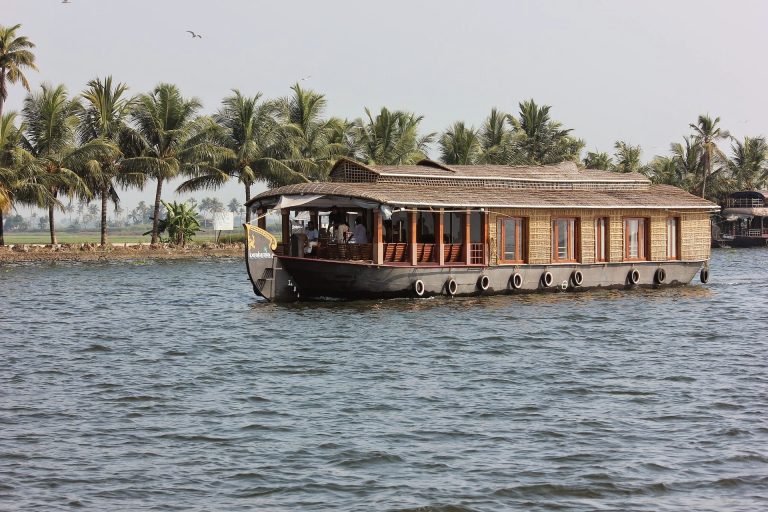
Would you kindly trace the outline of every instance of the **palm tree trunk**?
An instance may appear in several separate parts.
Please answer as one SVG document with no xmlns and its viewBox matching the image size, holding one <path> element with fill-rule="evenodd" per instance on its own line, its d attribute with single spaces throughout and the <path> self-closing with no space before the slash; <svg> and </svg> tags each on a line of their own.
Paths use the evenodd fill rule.
<svg viewBox="0 0 768 512">
<path fill-rule="evenodd" d="M 6 68 L 2 67 L 0 70 L 0 118 L 2 118 L 3 110 L 4 99 L 7 95 L 6 86 Z"/>
<path fill-rule="evenodd" d="M 705 152 L 704 156 L 705 158 L 705 163 L 703 171 L 704 173 L 704 177 L 702 182 L 701 193 L 701 197 L 704 198 L 705 196 L 706 186 L 707 180 L 711 170 L 711 149 L 709 145 L 705 145 Z"/>
<path fill-rule="evenodd" d="M 159 177 L 157 180 L 157 184 L 155 200 L 154 207 L 153 224 L 151 236 L 151 244 L 155 245 L 158 241 L 159 235 L 158 237 L 159 217 L 161 196 L 162 190 L 163 178 Z"/>
<path fill-rule="evenodd" d="M 251 188 L 250 184 L 246 184 L 245 187 L 245 194 L 246 204 L 250 201 L 251 195 Z M 249 206 L 246 206 L 245 219 L 245 223 L 249 225 L 251 218 L 251 210 Z"/>
<path fill-rule="evenodd" d="M 49 221 L 49 227 L 51 240 L 51 244 L 57 244 L 55 229 L 54 218 L 54 205 L 50 205 L 48 213 Z"/>
<path fill-rule="evenodd" d="M 2 209 L 0 209 L 0 247 L 4 246 L 4 233 L 3 222 L 4 222 Z"/>
<path fill-rule="evenodd" d="M 101 246 L 106 246 L 107 240 L 107 213 L 109 194 L 109 185 L 102 186 L 101 195 L 102 202 L 101 207 Z"/>
</svg>

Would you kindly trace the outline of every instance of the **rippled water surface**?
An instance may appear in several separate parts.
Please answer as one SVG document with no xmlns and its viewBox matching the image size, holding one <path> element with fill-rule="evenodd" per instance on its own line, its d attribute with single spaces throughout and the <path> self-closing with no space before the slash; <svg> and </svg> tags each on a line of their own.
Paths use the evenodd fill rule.
<svg viewBox="0 0 768 512">
<path fill-rule="evenodd" d="M 459 299 L 438 299 L 274 305 L 256 300 L 240 260 L 3 265 L 0 274 L 0 510 L 336 510 L 496 511 L 501 510 L 768 510 L 768 250 L 715 250 L 710 284 L 660 290 Z"/>
</svg>

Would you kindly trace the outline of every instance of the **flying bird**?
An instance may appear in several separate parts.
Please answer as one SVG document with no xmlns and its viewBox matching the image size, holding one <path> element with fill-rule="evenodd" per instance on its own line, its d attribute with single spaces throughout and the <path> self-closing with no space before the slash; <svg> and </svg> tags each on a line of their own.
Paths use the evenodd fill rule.
<svg viewBox="0 0 768 512">
<path fill-rule="evenodd" d="M 311 77 L 311 75 L 308 75 L 308 76 L 301 78 L 300 81 L 304 81 L 310 79 Z"/>
<path fill-rule="evenodd" d="M 62 2 L 60 3 L 67 4 L 72 3 L 68 0 L 62 0 Z"/>
<path fill-rule="evenodd" d="M 189 32 L 193 38 L 202 38 L 202 35 L 197 34 L 194 32 L 190 30 L 187 30 L 188 34 Z"/>
</svg>

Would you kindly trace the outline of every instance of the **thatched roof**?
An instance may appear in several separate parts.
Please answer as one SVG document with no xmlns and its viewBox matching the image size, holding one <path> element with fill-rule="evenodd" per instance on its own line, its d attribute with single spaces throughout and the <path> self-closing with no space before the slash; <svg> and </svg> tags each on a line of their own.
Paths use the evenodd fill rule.
<svg viewBox="0 0 768 512">
<path fill-rule="evenodd" d="M 282 196 L 314 195 L 352 198 L 400 207 L 471 208 L 483 207 L 508 208 L 534 208 L 634 209 L 710 210 L 718 208 L 715 204 L 672 186 L 664 185 L 649 185 L 645 189 L 611 190 L 549 190 L 518 188 L 497 188 L 417 186 L 387 183 L 344 183 L 325 182 L 291 185 L 264 192 L 252 199 L 248 204 L 272 208 Z"/>
<path fill-rule="evenodd" d="M 575 162 L 563 162 L 555 165 L 541 166 L 467 165 L 448 165 L 426 160 L 421 161 L 416 165 L 393 166 L 389 165 L 367 165 L 343 157 L 335 165 L 330 174 L 330 180 L 336 182 L 403 183 L 422 185 L 459 186 L 495 186 L 551 188 L 573 188 L 582 186 L 608 188 L 646 188 L 650 183 L 647 177 L 637 173 L 617 173 L 605 171 L 580 169 Z"/>
</svg>

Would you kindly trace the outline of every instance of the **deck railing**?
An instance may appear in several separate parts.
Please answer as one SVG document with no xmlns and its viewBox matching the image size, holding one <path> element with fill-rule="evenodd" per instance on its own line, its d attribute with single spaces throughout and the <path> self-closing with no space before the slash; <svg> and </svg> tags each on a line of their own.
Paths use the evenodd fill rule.
<svg viewBox="0 0 768 512">
<path fill-rule="evenodd" d="M 765 205 L 763 200 L 754 198 L 728 198 L 726 201 L 726 206 L 734 208 L 757 208 L 764 207 Z"/>
<path fill-rule="evenodd" d="M 477 265 L 484 263 L 484 243 L 471 243 L 470 246 L 470 264 Z"/>
</svg>

